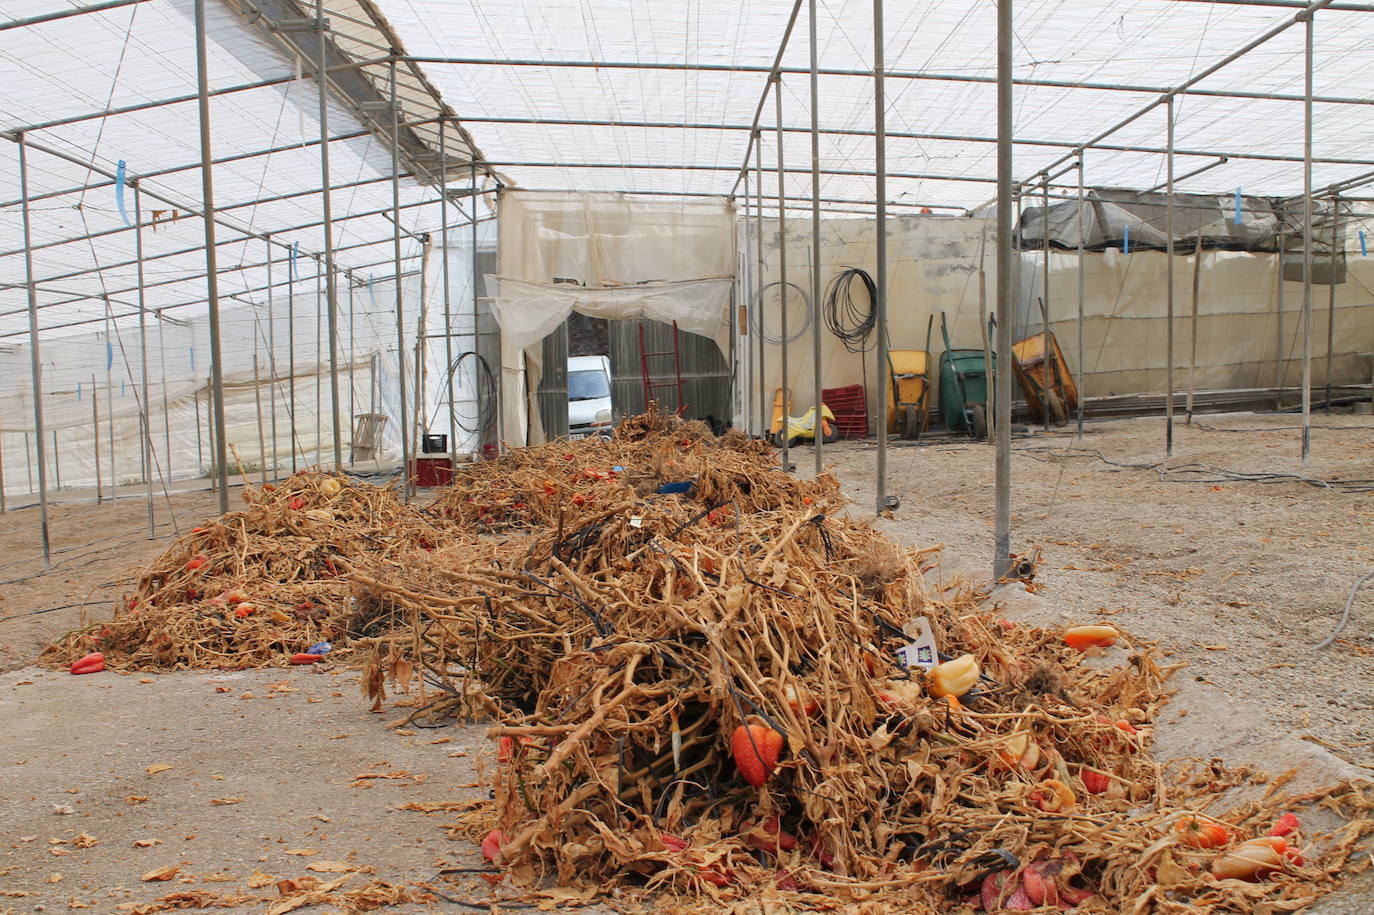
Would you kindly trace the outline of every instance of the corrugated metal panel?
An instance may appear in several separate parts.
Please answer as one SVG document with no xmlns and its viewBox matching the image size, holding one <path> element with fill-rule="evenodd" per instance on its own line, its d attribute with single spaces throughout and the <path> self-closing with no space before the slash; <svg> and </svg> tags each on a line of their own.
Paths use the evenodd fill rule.
<svg viewBox="0 0 1374 915">
<path fill-rule="evenodd" d="M 540 416 L 546 438 L 550 440 L 569 435 L 569 420 L 567 384 L 568 341 L 567 332 L 567 321 L 542 340 L 542 354 L 543 362 L 541 378 L 536 392 Z"/>
<path fill-rule="evenodd" d="M 610 320 L 609 327 L 613 406 L 616 420 L 642 412 L 646 407 L 644 392 L 639 329 L 643 324 L 645 345 L 650 352 L 672 351 L 674 330 L 670 324 L 646 319 Z M 715 342 L 705 337 L 680 330 L 679 343 L 686 417 L 696 419 L 714 418 L 722 422 L 730 422 L 730 389 L 729 367 Z M 666 383 L 676 380 L 671 357 L 650 358 L 651 382 Z M 667 410 L 677 406 L 672 389 L 660 389 L 660 403 Z"/>
</svg>

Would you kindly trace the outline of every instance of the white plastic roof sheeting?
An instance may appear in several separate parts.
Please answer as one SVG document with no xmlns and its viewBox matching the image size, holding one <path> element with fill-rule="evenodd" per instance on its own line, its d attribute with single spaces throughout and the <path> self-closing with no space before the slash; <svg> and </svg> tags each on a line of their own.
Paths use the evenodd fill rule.
<svg viewBox="0 0 1374 915">
<path fill-rule="evenodd" d="M 793 7 L 763 0 L 525 0 L 496 4 L 468 0 L 329 0 L 324 9 L 344 60 L 382 59 L 392 46 L 411 56 L 486 62 L 400 64 L 404 118 L 424 122 L 447 104 L 472 134 L 447 134 L 455 160 L 479 149 L 506 182 L 520 187 L 726 195 L 736 188 L 753 118 Z M 32 129 L 29 172 L 44 338 L 88 332 L 106 317 L 136 313 L 134 236 L 119 213 L 112 180 L 42 151 L 47 147 L 112 172 L 120 159 L 145 187 L 184 204 L 142 203 L 177 218 L 145 233 L 147 307 L 190 318 L 204 311 L 202 228 L 192 211 L 201 199 L 196 102 L 186 102 Z M 1139 92 L 1024 85 L 1016 89 L 1017 176 L 1027 177 L 1159 96 L 1141 87 L 1174 87 L 1296 13 L 1292 7 L 1172 0 L 1023 0 L 1016 5 L 1015 68 L 1019 80 L 1127 84 Z M 316 87 L 280 40 L 253 19 L 261 7 L 313 15 L 313 4 L 294 0 L 211 0 L 208 6 L 212 90 L 275 79 L 275 84 L 216 96 L 211 102 L 217 202 L 225 218 L 315 255 L 322 247 Z M 886 5 L 888 198 L 901 205 L 966 208 L 992 197 L 995 166 L 994 5 L 889 1 Z M 131 5 L 0 32 L 0 131 L 195 93 L 194 38 L 190 0 L 146 0 Z M 1302 103 L 1183 94 L 1176 102 L 1179 175 L 1229 154 L 1229 161 L 1179 184 L 1190 192 L 1290 195 L 1301 191 Z M 819 78 L 822 190 L 828 210 L 865 210 L 873 196 L 873 149 L 872 8 L 868 0 L 819 2 L 819 59 L 830 72 Z M 1366 102 L 1315 106 L 1316 187 L 1374 171 L 1374 94 L 1366 50 L 1374 37 L 1374 13 L 1326 9 L 1317 15 L 1316 93 Z M 338 263 L 363 277 L 391 273 L 390 152 L 386 141 L 337 93 L 330 110 L 331 145 Z M 808 37 L 804 6 L 782 59 L 787 193 L 801 209 L 810 193 L 809 137 Z M 7 142 L 0 150 L 0 343 L 19 343 L 26 332 L 16 146 Z M 1303 91 L 1303 28 L 1297 25 L 1201 82 L 1198 89 L 1293 95 Z M 266 243 L 220 227 L 221 294 L 233 301 L 262 303 L 268 283 Z M 1164 157 L 1156 152 L 1092 149 L 1086 154 L 1089 184 L 1149 188 L 1164 181 Z M 406 270 L 417 265 L 420 234 L 439 228 L 436 190 L 426 175 L 401 182 Z M 1161 106 L 1102 142 L 1163 149 L 1166 115 Z M 763 107 L 764 192 L 777 194 L 773 99 Z M 68 8 L 74 0 L 2 0 L 0 16 L 16 19 Z M 435 131 L 415 126 L 408 153 L 433 156 Z M 361 71 L 373 90 L 384 86 L 389 66 L 381 61 Z M 276 247 L 271 282 L 284 282 L 289 253 Z M 557 62 L 598 62 L 639 66 L 559 67 Z"/>
<path fill-rule="evenodd" d="M 524 187 L 729 194 L 744 160 L 750 124 L 768 76 L 762 72 L 424 63 L 426 70 L 492 160 Z M 520 0 L 495 5 L 474 0 L 378 0 L 412 55 L 488 60 L 567 61 L 770 68 L 792 4 L 743 0 L 668 1 Z M 1157 0 L 1022 0 L 1015 5 L 1015 71 L 1017 78 L 1168 88 L 1184 81 L 1297 12 L 1291 8 Z M 887 70 L 944 75 L 953 79 L 887 79 L 887 128 L 893 133 L 995 137 L 995 84 L 958 81 L 995 77 L 995 3 L 888 2 L 885 7 Z M 1302 155 L 1302 103 L 1187 95 L 1177 102 L 1177 148 L 1231 153 L 1236 159 L 1180 185 L 1187 190 L 1287 195 L 1302 191 L 1302 163 L 1238 158 L 1244 154 Z M 1017 86 L 1014 118 L 1017 138 L 1064 145 L 1017 147 L 1016 173 L 1024 178 L 1156 98 L 1159 93 Z M 887 168 L 893 174 L 943 174 L 959 180 L 890 177 L 889 198 L 903 203 L 969 207 L 994 196 L 995 148 L 992 143 L 893 136 L 888 139 Z M 1317 14 L 1316 94 L 1372 99 L 1367 50 L 1374 38 L 1374 13 L 1332 10 Z M 1198 89 L 1298 94 L 1303 90 L 1303 27 L 1296 26 L 1200 83 Z M 1317 104 L 1314 146 L 1319 157 L 1363 160 L 1315 167 L 1318 187 L 1373 169 L 1374 106 Z M 819 5 L 819 57 L 822 68 L 868 70 L 872 67 L 872 4 L 867 0 L 822 0 Z M 867 131 L 873 127 L 873 84 L 866 76 L 822 75 L 818 95 L 822 130 Z M 1148 188 L 1164 181 L 1164 156 L 1148 153 L 1090 151 L 1086 170 L 1089 184 Z M 821 167 L 836 172 L 872 171 L 873 139 L 831 133 L 821 137 Z M 790 132 L 809 129 L 808 75 L 783 74 L 783 124 Z M 784 140 L 789 196 L 809 197 L 809 137 L 797 131 Z M 1162 106 L 1103 142 L 1164 149 L 1165 113 Z M 821 181 L 821 197 L 866 202 L 874 197 L 871 177 L 832 173 Z M 804 6 L 782 61 L 784 68 L 808 67 L 808 32 Z M 770 130 L 764 138 L 764 193 L 776 194 L 776 144 Z M 597 127 L 555 123 L 578 120 L 699 126 Z M 1180 174 L 1215 157 L 1179 156 Z M 776 124 L 770 98 L 761 123 Z M 531 119 L 539 123 L 502 125 L 502 118 Z"/>
</svg>

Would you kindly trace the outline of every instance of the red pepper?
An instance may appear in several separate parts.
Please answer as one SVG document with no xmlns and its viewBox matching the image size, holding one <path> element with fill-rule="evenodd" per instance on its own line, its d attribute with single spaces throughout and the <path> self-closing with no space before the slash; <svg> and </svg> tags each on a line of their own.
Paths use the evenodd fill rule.
<svg viewBox="0 0 1374 915">
<path fill-rule="evenodd" d="M 197 555 L 187 562 L 186 567 L 189 570 L 197 570 L 208 564 L 208 559 L 201 555 Z"/>
<path fill-rule="evenodd" d="M 660 839 L 666 850 L 673 852 L 680 852 L 689 847 L 691 843 L 677 836 L 667 833 L 660 833 Z"/>
<path fill-rule="evenodd" d="M 301 652 L 293 655 L 290 659 L 290 663 L 294 665 L 307 665 L 317 663 L 324 657 L 320 655 Z"/>
<path fill-rule="evenodd" d="M 105 659 L 103 653 L 93 652 L 82 657 L 72 664 L 70 668 L 70 673 L 75 675 L 99 672 L 105 670 Z"/>
<path fill-rule="evenodd" d="M 484 838 L 481 843 L 481 849 L 483 856 L 488 862 L 499 865 L 502 859 L 501 850 L 506 838 L 502 830 L 492 829 Z"/>
<path fill-rule="evenodd" d="M 1299 822 L 1296 816 L 1290 812 L 1284 812 L 1275 822 L 1268 835 L 1275 837 L 1282 837 L 1287 836 L 1299 828 Z"/>
<path fill-rule="evenodd" d="M 704 881 L 712 884 L 718 887 L 728 887 L 732 882 L 729 876 L 713 869 L 698 869 L 697 876 Z"/>
<path fill-rule="evenodd" d="M 326 558 L 324 564 L 332 576 L 337 576 L 339 572 L 332 559 Z"/>
<path fill-rule="evenodd" d="M 289 500 L 288 507 L 293 510 L 299 510 L 304 508 L 306 504 L 306 500 L 302 497 L 298 496 Z"/>
</svg>

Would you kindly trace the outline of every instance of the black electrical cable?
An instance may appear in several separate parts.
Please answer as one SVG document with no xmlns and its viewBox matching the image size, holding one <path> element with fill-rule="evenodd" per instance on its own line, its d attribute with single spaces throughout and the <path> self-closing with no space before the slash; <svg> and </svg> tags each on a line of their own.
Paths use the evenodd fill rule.
<svg viewBox="0 0 1374 915">
<path fill-rule="evenodd" d="M 475 427 L 469 427 L 460 419 L 456 420 L 458 429 L 468 435 L 483 433 L 494 427 L 496 418 L 495 407 L 497 401 L 495 376 L 487 360 L 478 352 L 470 350 L 462 353 L 457 357 L 449 368 L 443 383 L 447 384 L 448 380 L 460 370 L 465 359 L 471 358 L 476 360 L 474 401 L 477 409 L 477 422 Z"/>
<path fill-rule="evenodd" d="M 826 289 L 823 314 L 826 327 L 841 340 L 848 351 L 854 353 L 867 352 L 871 347 L 869 340 L 876 325 L 876 313 L 874 305 L 877 293 L 875 282 L 867 272 L 859 268 L 846 267 L 832 278 Z M 864 303 L 855 302 L 853 285 L 856 278 L 863 284 L 867 297 Z"/>
</svg>

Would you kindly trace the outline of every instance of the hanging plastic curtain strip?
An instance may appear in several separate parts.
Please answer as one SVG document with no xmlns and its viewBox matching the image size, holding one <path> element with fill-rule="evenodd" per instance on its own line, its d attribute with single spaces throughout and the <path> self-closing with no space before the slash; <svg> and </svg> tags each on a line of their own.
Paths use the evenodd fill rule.
<svg viewBox="0 0 1374 915">
<path fill-rule="evenodd" d="M 115 192 L 117 208 L 125 227 L 134 227 L 127 213 L 125 201 L 126 175 L 126 161 L 121 159 L 117 163 L 115 182 Z"/>
<path fill-rule="evenodd" d="M 307 142 L 307 124 L 305 114 L 306 103 L 310 97 L 306 94 L 302 98 L 297 105 L 300 145 L 303 149 Z M 299 55 L 295 59 L 295 68 L 292 95 L 299 86 L 303 92 L 308 93 L 308 87 L 304 85 L 303 59 Z"/>
<path fill-rule="evenodd" d="M 1366 234 L 1364 230 L 1358 230 L 1362 258 L 1368 256 L 1367 247 Z"/>
<path fill-rule="evenodd" d="M 1130 248 L 1130 226 L 1126 225 L 1123 229 L 1123 254 L 1129 254 Z"/>
<path fill-rule="evenodd" d="M 1237 186 L 1234 199 L 1234 223 L 1240 226 L 1243 222 L 1242 199 L 1242 188 Z"/>
</svg>

